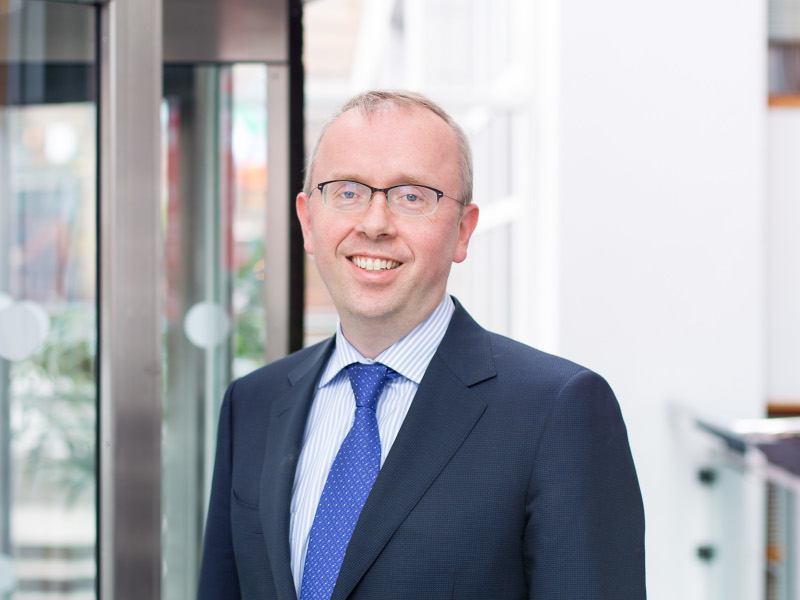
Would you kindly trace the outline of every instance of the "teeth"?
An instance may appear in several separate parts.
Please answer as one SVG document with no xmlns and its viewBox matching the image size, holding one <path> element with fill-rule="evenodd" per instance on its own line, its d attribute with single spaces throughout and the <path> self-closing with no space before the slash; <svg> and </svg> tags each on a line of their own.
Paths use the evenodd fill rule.
<svg viewBox="0 0 800 600">
<path fill-rule="evenodd" d="M 397 261 L 357 256 L 352 256 L 351 261 L 359 267 L 369 271 L 376 271 L 393 269 L 401 265 Z"/>
</svg>

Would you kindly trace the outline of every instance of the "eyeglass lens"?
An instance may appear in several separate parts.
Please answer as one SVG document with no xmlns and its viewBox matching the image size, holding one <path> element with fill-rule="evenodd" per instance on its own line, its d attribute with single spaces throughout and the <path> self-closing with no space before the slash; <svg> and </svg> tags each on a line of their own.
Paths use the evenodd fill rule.
<svg viewBox="0 0 800 600">
<path fill-rule="evenodd" d="M 387 199 L 389 207 L 394 213 L 406 216 L 422 216 L 429 215 L 435 211 L 438 204 L 438 195 L 437 191 L 426 186 L 409 184 L 391 187 L 387 191 Z M 336 210 L 344 212 L 354 212 L 364 210 L 369 204 L 373 194 L 372 189 L 367 185 L 352 181 L 332 181 L 322 185 L 322 193 L 325 204 Z"/>
</svg>

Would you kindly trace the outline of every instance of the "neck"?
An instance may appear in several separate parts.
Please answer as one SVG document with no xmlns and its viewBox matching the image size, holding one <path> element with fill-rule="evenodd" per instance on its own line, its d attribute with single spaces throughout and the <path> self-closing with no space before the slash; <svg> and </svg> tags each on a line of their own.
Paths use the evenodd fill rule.
<svg viewBox="0 0 800 600">
<path fill-rule="evenodd" d="M 412 328 L 400 333 L 391 333 L 385 330 L 380 332 L 372 330 L 363 331 L 362 328 L 346 326 L 342 322 L 342 332 L 353 347 L 362 355 L 367 358 L 374 359 L 381 353 L 409 332 Z"/>
<path fill-rule="evenodd" d="M 348 342 L 366 358 L 374 359 L 385 350 L 409 333 L 416 327 L 430 316 L 439 304 L 441 297 L 434 305 L 429 307 L 421 314 L 417 314 L 404 319 L 399 319 L 395 316 L 383 318 L 366 318 L 340 314 L 342 331 Z"/>
</svg>

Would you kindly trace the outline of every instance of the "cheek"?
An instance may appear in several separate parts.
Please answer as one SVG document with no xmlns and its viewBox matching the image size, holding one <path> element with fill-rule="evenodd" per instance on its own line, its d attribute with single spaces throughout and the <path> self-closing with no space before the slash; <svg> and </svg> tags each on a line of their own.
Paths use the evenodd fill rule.
<svg viewBox="0 0 800 600">
<path fill-rule="evenodd" d="M 435 235 L 417 239 L 411 246 L 412 251 L 424 270 L 428 271 L 434 276 L 439 277 L 448 272 L 456 254 L 457 248 L 457 240 L 455 235 L 450 230 L 445 231 L 440 231 Z"/>
<path fill-rule="evenodd" d="M 317 261 L 333 261 L 340 245 L 347 235 L 347 230 L 343 229 L 334 222 L 321 221 L 314 224 L 309 236 L 306 237 L 304 245 L 307 252 L 314 255 Z"/>
</svg>

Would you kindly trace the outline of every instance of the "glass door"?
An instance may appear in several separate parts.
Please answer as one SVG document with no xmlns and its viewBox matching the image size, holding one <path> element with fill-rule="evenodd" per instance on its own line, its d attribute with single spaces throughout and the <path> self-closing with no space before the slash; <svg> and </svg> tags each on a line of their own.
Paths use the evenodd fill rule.
<svg viewBox="0 0 800 600">
<path fill-rule="evenodd" d="M 299 174 L 302 160 L 290 159 L 289 132 L 299 113 L 289 111 L 288 8 L 296 0 L 238 0 L 223 7 L 221 0 L 0 0 L 0 600 L 194 598 L 219 405 L 226 383 L 290 349 L 289 311 L 302 315 L 302 302 L 290 306 L 289 281 L 297 243 L 290 253 L 290 165 Z"/>
<path fill-rule="evenodd" d="M 266 355 L 267 323 L 264 288 L 268 181 L 268 66 L 262 63 L 210 65 L 165 65 L 162 128 L 165 170 L 163 203 L 164 277 L 164 424 L 162 503 L 164 517 L 163 554 L 165 568 L 162 586 L 164 598 L 178 599 L 195 597 L 205 512 L 213 466 L 218 410 L 227 383 L 263 364 Z"/>
<path fill-rule="evenodd" d="M 0 598 L 19 600 L 96 598 L 96 494 L 97 368 L 97 182 L 98 120 L 96 48 L 97 10 L 94 6 L 36 1 L 2 0 L 0 4 Z"/>
<path fill-rule="evenodd" d="M 163 96 L 161 114 L 163 178 L 162 193 L 163 302 L 162 307 L 163 404 L 161 480 L 163 524 L 161 547 L 163 561 L 162 598 L 189 600 L 196 597 L 204 525 L 214 459 L 219 405 L 229 382 L 289 352 L 303 328 L 301 319 L 291 328 L 292 314 L 302 316 L 302 262 L 294 255 L 303 256 L 299 236 L 292 232 L 293 190 L 298 188 L 303 167 L 292 152 L 302 145 L 301 95 L 290 105 L 290 80 L 296 81 L 288 50 L 298 43 L 289 34 L 291 26 L 298 30 L 302 11 L 298 0 L 196 0 L 192 2 L 165 0 L 163 26 Z M 290 302 L 290 287 L 300 302 Z"/>
</svg>

